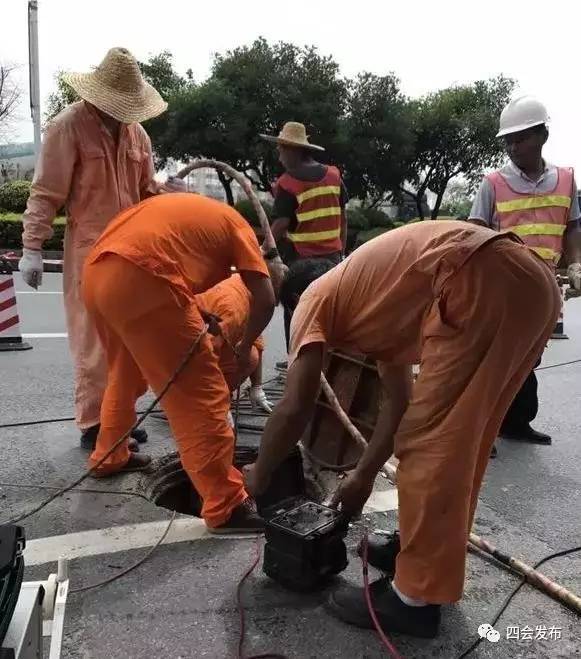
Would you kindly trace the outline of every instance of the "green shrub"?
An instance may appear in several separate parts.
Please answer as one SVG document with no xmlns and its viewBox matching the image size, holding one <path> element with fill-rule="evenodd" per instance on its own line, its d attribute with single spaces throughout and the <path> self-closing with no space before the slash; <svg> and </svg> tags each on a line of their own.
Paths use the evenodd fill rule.
<svg viewBox="0 0 581 659">
<path fill-rule="evenodd" d="M 365 208 L 360 210 L 367 219 L 369 228 L 378 228 L 380 227 L 390 229 L 388 228 L 393 228 L 393 222 L 391 218 L 384 212 L 378 209 L 374 208 Z"/>
<path fill-rule="evenodd" d="M 17 213 L 21 213 L 25 211 L 27 202 L 30 192 L 31 182 L 23 180 L 11 181 L 5 183 L 0 186 L 0 207 L 8 212 Z"/>
<path fill-rule="evenodd" d="M 355 208 L 351 209 L 346 210 L 347 225 L 349 230 L 367 230 L 369 227 L 369 223 L 366 217 L 359 208 Z"/>
<path fill-rule="evenodd" d="M 235 208 L 249 223 L 252 227 L 260 227 L 260 225 L 256 211 L 250 200 L 244 199 L 239 201 L 235 204 Z M 272 212 L 272 206 L 266 203 L 262 202 L 262 205 L 268 218 L 270 219 Z"/>
<path fill-rule="evenodd" d="M 357 236 L 355 247 L 358 247 L 372 239 L 377 237 L 390 230 L 390 228 L 376 227 L 365 231 L 360 232 Z"/>
<path fill-rule="evenodd" d="M 22 249 L 22 236 L 23 226 L 20 214 L 12 213 L 0 214 L 0 248 L 9 249 Z M 54 233 L 53 237 L 43 243 L 43 249 L 50 251 L 61 251 L 63 248 L 63 243 L 66 220 L 64 217 L 57 217 L 53 225 Z"/>
</svg>

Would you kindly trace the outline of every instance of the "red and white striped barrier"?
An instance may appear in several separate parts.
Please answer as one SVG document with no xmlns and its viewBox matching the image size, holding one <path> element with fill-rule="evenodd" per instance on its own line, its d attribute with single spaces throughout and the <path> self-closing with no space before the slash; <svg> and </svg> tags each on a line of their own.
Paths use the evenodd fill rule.
<svg viewBox="0 0 581 659">
<path fill-rule="evenodd" d="M 19 318 L 17 308 L 17 303 L 11 266 L 5 259 L 0 259 L 0 351 L 8 351 L 27 350 L 32 348 L 32 346 L 22 341 L 19 323 Z"/>
<path fill-rule="evenodd" d="M 569 339 L 568 335 L 564 331 L 564 310 L 565 294 L 563 285 L 559 285 L 562 300 L 561 301 L 561 308 L 559 314 L 558 320 L 552 335 L 551 336 L 552 339 Z"/>
</svg>

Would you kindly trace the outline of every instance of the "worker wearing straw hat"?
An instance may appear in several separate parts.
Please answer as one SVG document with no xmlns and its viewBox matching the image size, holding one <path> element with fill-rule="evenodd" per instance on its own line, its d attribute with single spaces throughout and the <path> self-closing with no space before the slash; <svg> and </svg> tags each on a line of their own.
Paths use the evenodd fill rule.
<svg viewBox="0 0 581 659">
<path fill-rule="evenodd" d="M 23 220 L 23 254 L 19 267 L 25 282 L 36 289 L 41 284 L 43 268 L 42 244 L 53 235 L 52 225 L 58 211 L 64 206 L 68 217 L 64 246 L 64 299 L 70 347 L 75 365 L 75 419 L 82 433 L 81 444 L 87 448 L 93 448 L 98 433 L 100 408 L 106 383 L 106 360 L 93 323 L 87 315 L 80 293 L 81 272 L 88 252 L 115 214 L 151 195 L 174 189 L 175 184 L 160 185 L 154 181 L 154 169 L 150 139 L 139 123 L 163 113 L 168 106 L 157 91 L 143 79 L 136 59 L 125 48 L 112 48 L 94 72 L 66 74 L 65 80 L 82 99 L 64 109 L 47 127 Z M 145 431 L 136 431 L 134 438 L 144 442 L 147 437 Z"/>
<path fill-rule="evenodd" d="M 276 143 L 280 161 L 286 171 L 276 182 L 274 191 L 275 195 L 272 232 L 278 243 L 286 237 L 290 243 L 290 250 L 285 255 L 285 260 L 289 266 L 287 281 L 293 280 L 293 263 L 305 258 L 325 259 L 329 268 L 340 262 L 346 243 L 346 222 L 345 207 L 347 196 L 339 171 L 336 167 L 321 164 L 314 159 L 314 154 L 323 152 L 325 148 L 309 142 L 305 126 L 301 123 L 291 121 L 284 125 L 278 136 L 260 135 L 263 140 Z M 281 300 L 284 310 L 285 336 L 288 350 L 290 323 L 296 302 L 285 297 L 281 290 Z"/>
</svg>

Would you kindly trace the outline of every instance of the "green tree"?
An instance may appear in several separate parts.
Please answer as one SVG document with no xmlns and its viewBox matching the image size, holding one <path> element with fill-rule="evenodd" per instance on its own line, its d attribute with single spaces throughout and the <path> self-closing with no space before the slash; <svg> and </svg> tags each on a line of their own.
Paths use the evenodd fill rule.
<svg viewBox="0 0 581 659">
<path fill-rule="evenodd" d="M 303 122 L 312 142 L 323 144 L 328 150 L 327 157 L 334 157 L 339 122 L 344 110 L 347 96 L 347 82 L 339 75 L 339 66 L 331 57 L 321 55 L 314 46 L 300 47 L 290 43 L 281 42 L 271 45 L 261 37 L 251 45 L 238 48 L 215 57 L 210 80 L 221 85 L 230 95 L 232 113 L 223 119 L 228 121 L 227 141 L 223 146 L 230 148 L 239 168 L 249 177 L 259 190 L 270 191 L 278 168 L 276 150 L 259 139 L 259 133 L 276 134 L 287 120 Z"/>
<path fill-rule="evenodd" d="M 50 94 L 47 100 L 47 108 L 45 114 L 45 124 L 46 124 L 69 105 L 81 99 L 74 90 L 64 80 L 65 71 L 59 71 L 55 76 L 56 90 Z"/>
<path fill-rule="evenodd" d="M 502 142 L 495 138 L 500 112 L 508 101 L 515 85 L 513 80 L 501 76 L 494 79 L 478 81 L 470 85 L 454 86 L 428 95 L 411 105 L 412 110 L 415 153 L 412 163 L 413 174 L 409 177 L 407 185 L 402 186 L 402 193 L 412 198 L 416 203 L 419 217 L 423 218 L 421 200 L 429 189 L 436 197 L 431 216 L 434 220 L 437 216 L 449 181 L 461 173 L 472 186 L 480 178 L 486 168 L 497 166 L 502 160 L 504 153 Z"/>
<path fill-rule="evenodd" d="M 380 204 L 398 192 L 409 173 L 409 165 L 414 154 L 412 124 L 407 100 L 400 91 L 399 81 L 394 75 L 378 76 L 368 73 L 362 73 L 351 83 L 347 111 L 340 134 L 341 160 L 345 161 L 345 180 L 351 196 L 356 197 L 372 207 Z"/>
</svg>

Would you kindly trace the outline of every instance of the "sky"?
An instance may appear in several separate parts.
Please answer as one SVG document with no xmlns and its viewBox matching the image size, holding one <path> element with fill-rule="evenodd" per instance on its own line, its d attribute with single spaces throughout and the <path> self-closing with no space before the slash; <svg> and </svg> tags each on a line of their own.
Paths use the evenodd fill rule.
<svg viewBox="0 0 581 659">
<path fill-rule="evenodd" d="M 518 93 L 535 95 L 547 105 L 551 119 L 550 136 L 545 152 L 548 161 L 581 169 L 581 133 L 578 122 L 581 105 L 581 85 L 577 75 L 581 37 L 581 1 L 556 0 L 550 3 L 533 0 L 489 0 L 485 3 L 453 0 L 406 0 L 402 2 L 359 0 L 355 3 L 295 0 L 280 3 L 255 0 L 174 0 L 165 4 L 155 0 L 39 0 L 39 36 L 41 95 L 43 102 L 54 88 L 54 75 L 58 70 L 85 71 L 98 64 L 111 46 L 125 46 L 141 59 L 166 49 L 173 53 L 175 66 L 182 73 L 191 68 L 197 81 L 207 76 L 214 53 L 251 42 L 260 35 L 271 41 L 286 40 L 302 45 L 315 44 L 323 54 L 331 54 L 340 64 L 343 74 L 350 76 L 364 70 L 379 74 L 394 72 L 401 80 L 403 91 L 412 97 L 444 87 L 503 74 L 518 80 Z M 33 140 L 27 94 L 28 86 L 27 0 L 1 0 L 0 61 L 21 65 L 19 72 L 25 94 L 10 141 Z"/>
</svg>

